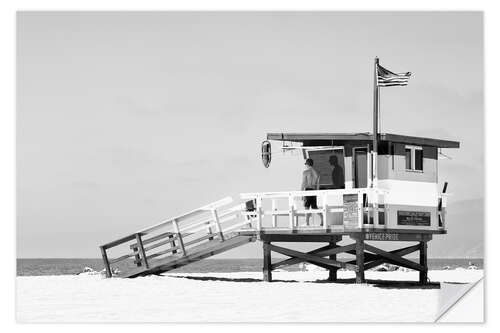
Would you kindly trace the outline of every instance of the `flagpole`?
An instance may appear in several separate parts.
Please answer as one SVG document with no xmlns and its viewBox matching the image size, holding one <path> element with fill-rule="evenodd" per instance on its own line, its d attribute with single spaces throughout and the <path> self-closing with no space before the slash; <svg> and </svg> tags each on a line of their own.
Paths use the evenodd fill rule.
<svg viewBox="0 0 500 333">
<path fill-rule="evenodd" d="M 379 58 L 375 56 L 374 65 L 374 82 L 373 117 L 373 131 L 372 154 L 372 187 L 377 187 L 377 165 L 378 143 L 378 131 L 379 109 L 379 88 L 377 82 L 378 70 Z"/>
</svg>

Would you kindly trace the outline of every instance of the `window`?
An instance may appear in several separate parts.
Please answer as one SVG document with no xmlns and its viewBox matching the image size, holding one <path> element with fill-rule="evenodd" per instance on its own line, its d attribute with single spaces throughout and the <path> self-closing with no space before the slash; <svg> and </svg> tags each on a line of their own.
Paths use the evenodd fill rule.
<svg viewBox="0 0 500 333">
<path fill-rule="evenodd" d="M 405 160 L 406 170 L 410 170 L 423 171 L 423 152 L 422 147 L 416 146 L 406 146 L 405 149 Z"/>
<path fill-rule="evenodd" d="M 406 169 L 408 170 L 412 169 L 412 150 L 408 148 L 405 148 L 405 153 Z"/>
<path fill-rule="evenodd" d="M 415 170 L 418 170 L 423 171 L 423 150 L 421 149 L 416 149 L 415 152 Z"/>
</svg>

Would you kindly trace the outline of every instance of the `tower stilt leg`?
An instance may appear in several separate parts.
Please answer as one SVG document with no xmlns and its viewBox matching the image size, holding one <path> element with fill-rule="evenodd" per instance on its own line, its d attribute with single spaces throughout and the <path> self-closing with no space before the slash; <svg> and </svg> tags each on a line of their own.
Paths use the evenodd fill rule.
<svg viewBox="0 0 500 333">
<path fill-rule="evenodd" d="M 272 276 L 271 257 L 271 251 L 269 247 L 270 243 L 271 242 L 263 242 L 263 280 L 269 282 L 273 281 L 272 280 Z"/>
<path fill-rule="evenodd" d="M 419 261 L 420 265 L 424 267 L 424 270 L 419 272 L 419 283 L 422 284 L 426 284 L 427 282 L 428 277 L 427 276 L 428 272 L 427 255 L 427 243 L 426 241 L 422 241 L 420 242 L 419 243 L 420 247 L 419 251 L 420 255 L 420 259 Z"/>
<path fill-rule="evenodd" d="M 336 267 L 332 267 L 331 269 L 330 267 L 328 281 L 337 281 L 337 272 L 338 268 Z M 337 255 L 335 254 L 331 255 L 329 257 L 330 260 L 337 260 Z M 338 247 L 336 245 L 337 242 L 330 242 L 330 245 L 334 247 Z"/>
<path fill-rule="evenodd" d="M 358 268 L 356 272 L 356 283 L 365 283 L 364 261 L 364 240 L 360 238 L 356 238 L 356 260 L 357 268 Z"/>
</svg>

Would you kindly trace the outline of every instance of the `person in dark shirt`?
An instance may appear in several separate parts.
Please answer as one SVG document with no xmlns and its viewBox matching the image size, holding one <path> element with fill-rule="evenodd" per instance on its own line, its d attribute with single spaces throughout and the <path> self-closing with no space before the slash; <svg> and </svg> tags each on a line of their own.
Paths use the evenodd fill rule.
<svg viewBox="0 0 500 333">
<path fill-rule="evenodd" d="M 333 155 L 331 155 L 329 159 L 329 163 L 333 166 L 332 174 L 332 178 L 333 188 L 336 189 L 341 189 L 345 188 L 344 181 L 344 171 L 342 167 L 338 164 L 338 160 L 337 156 Z"/>
</svg>

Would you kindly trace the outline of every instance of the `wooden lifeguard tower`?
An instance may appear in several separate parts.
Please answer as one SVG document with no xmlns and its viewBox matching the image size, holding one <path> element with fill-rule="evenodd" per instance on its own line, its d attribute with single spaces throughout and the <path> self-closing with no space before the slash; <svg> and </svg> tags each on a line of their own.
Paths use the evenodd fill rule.
<svg viewBox="0 0 500 333">
<path fill-rule="evenodd" d="M 271 142 L 282 142 L 284 149 L 300 149 L 304 157 L 313 159 L 315 168 L 320 175 L 320 189 L 315 191 L 301 191 L 254 193 L 243 193 L 236 204 L 228 197 L 182 215 L 174 217 L 111 242 L 100 246 L 107 277 L 113 276 L 115 265 L 122 271 L 115 276 L 134 277 L 165 272 L 257 240 L 263 242 L 263 280 L 272 282 L 272 271 L 279 267 L 307 262 L 329 270 L 329 280 L 337 281 L 337 269 L 349 269 L 355 271 L 357 284 L 365 282 L 365 270 L 389 263 L 419 271 L 419 283 L 427 284 L 427 245 L 434 234 L 446 234 L 446 184 L 438 185 L 438 158 L 442 148 L 459 148 L 459 142 L 393 134 L 378 133 L 378 86 L 375 90 L 374 129 L 373 133 L 268 133 L 262 147 L 264 165 L 269 166 L 271 156 Z M 304 252 L 273 244 L 277 242 L 302 242 L 327 243 L 315 250 Z M 404 248 L 388 251 L 375 246 L 378 242 L 396 242 L 412 242 Z M 301 205 L 303 196 L 316 196 L 319 209 L 304 209 Z M 323 225 L 305 225 L 305 214 L 322 214 Z M 272 251 L 287 256 L 288 259 L 273 263 L 271 258 Z M 404 256 L 419 251 L 419 261 L 415 263 Z M 381 74 L 376 58 L 376 81 Z M 343 238 L 352 240 L 350 244 L 339 245 Z M 354 259 L 344 259 L 341 254 L 354 255 Z"/>
</svg>

